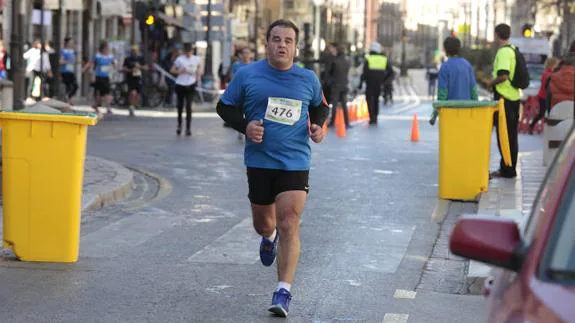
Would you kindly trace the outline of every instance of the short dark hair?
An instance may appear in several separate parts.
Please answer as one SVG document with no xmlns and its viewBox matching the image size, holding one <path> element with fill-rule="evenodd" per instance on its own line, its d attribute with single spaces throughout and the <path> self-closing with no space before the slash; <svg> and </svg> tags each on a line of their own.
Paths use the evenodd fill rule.
<svg viewBox="0 0 575 323">
<path fill-rule="evenodd" d="M 68 36 L 67 35 L 64 39 L 64 44 L 67 45 L 72 39 L 72 37 Z"/>
<path fill-rule="evenodd" d="M 188 52 L 192 51 L 193 47 L 192 49 L 192 44 L 190 43 L 184 43 L 183 46 L 183 50 L 184 52 Z"/>
<path fill-rule="evenodd" d="M 444 40 L 443 44 L 445 51 L 448 56 L 454 56 L 459 54 L 461 47 L 461 41 L 456 37 L 448 37 Z"/>
<path fill-rule="evenodd" d="M 99 47 L 99 51 L 101 51 L 105 50 L 108 46 L 108 42 L 106 41 L 102 41 Z"/>
<path fill-rule="evenodd" d="M 271 31 L 274 27 L 278 26 L 286 28 L 290 28 L 294 30 L 295 32 L 296 38 L 295 40 L 297 45 L 299 37 L 299 30 L 295 23 L 289 20 L 285 19 L 280 19 L 273 22 L 273 23 L 269 25 L 266 34 L 266 41 L 269 41 Z"/>
<path fill-rule="evenodd" d="M 495 28 L 495 32 L 499 38 L 503 40 L 507 40 L 510 38 L 511 34 L 511 28 L 509 25 L 502 23 L 503 24 L 498 24 Z"/>
</svg>

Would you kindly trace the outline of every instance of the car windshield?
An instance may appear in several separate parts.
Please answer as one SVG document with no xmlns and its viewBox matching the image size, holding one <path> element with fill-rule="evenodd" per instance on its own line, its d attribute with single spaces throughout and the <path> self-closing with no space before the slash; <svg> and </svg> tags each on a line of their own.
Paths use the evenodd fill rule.
<svg viewBox="0 0 575 323">
<path fill-rule="evenodd" d="M 566 273 L 573 273 L 575 276 L 575 199 L 572 198 L 575 191 L 575 174 L 572 174 L 566 190 L 563 195 L 565 204 L 560 207 L 558 211 L 558 218 L 562 223 L 558 224 L 560 229 L 557 237 L 557 241 L 551 257 L 551 261 L 549 266 L 551 270 Z"/>
<path fill-rule="evenodd" d="M 544 65 L 528 65 L 528 70 L 530 79 L 539 81 L 544 71 Z"/>
</svg>

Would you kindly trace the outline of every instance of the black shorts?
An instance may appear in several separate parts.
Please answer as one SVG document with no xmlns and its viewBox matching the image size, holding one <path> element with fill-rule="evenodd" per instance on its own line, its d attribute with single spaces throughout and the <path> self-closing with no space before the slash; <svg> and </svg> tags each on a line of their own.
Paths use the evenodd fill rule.
<svg viewBox="0 0 575 323">
<path fill-rule="evenodd" d="M 129 92 L 136 90 L 139 94 L 141 91 L 141 87 L 142 81 L 141 83 L 141 78 L 137 77 L 127 77 L 126 79 L 126 83 L 128 87 Z"/>
<path fill-rule="evenodd" d="M 97 95 L 99 94 L 101 96 L 109 95 L 111 92 L 110 80 L 109 77 L 96 77 L 94 84 L 94 90 L 95 88 L 94 94 Z"/>
<path fill-rule="evenodd" d="M 271 169 L 253 168 L 247 168 L 247 173 L 249 189 L 249 198 L 251 203 L 261 205 L 269 205 L 274 203 L 276 196 L 283 192 L 290 191 L 304 191 L 309 194 L 309 184 L 308 186 L 309 171 L 288 171 Z"/>
</svg>

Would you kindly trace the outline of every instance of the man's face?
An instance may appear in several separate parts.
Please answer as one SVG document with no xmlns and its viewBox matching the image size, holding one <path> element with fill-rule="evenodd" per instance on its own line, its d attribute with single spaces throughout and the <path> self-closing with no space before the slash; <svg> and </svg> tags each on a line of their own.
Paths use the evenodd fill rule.
<svg viewBox="0 0 575 323">
<path fill-rule="evenodd" d="M 74 40 L 70 40 L 69 42 L 68 40 L 67 47 L 70 48 L 74 48 L 75 45 Z"/>
<path fill-rule="evenodd" d="M 331 45 L 329 45 L 328 50 L 329 51 L 331 55 L 336 56 L 337 56 L 337 50 L 335 46 Z"/>
<path fill-rule="evenodd" d="M 296 50 L 296 36 L 295 32 L 292 28 L 280 26 L 276 26 L 270 31 L 270 35 L 266 45 L 266 50 L 268 59 L 273 66 L 280 68 L 288 68 L 292 65 Z"/>
</svg>

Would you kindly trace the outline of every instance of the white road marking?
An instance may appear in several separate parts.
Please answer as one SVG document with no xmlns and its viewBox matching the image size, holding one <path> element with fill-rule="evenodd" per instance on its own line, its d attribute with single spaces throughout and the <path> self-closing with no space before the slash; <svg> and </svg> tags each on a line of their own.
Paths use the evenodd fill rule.
<svg viewBox="0 0 575 323">
<path fill-rule="evenodd" d="M 416 296 L 416 292 L 414 291 L 397 289 L 394 294 L 394 298 L 399 299 L 414 299 Z"/>
<path fill-rule="evenodd" d="M 161 234 L 175 225 L 174 217 L 156 214 L 149 214 L 141 213 L 120 220 L 91 233 L 81 237 L 80 252 L 80 257 L 112 257 L 123 254 Z"/>
<path fill-rule="evenodd" d="M 383 320 L 383 323 L 407 323 L 408 321 L 409 316 L 408 314 L 390 313 L 386 313 Z"/>
<path fill-rule="evenodd" d="M 377 170 L 377 169 L 373 171 L 374 173 L 379 174 L 392 174 L 396 172 L 389 170 Z"/>
<path fill-rule="evenodd" d="M 258 247 L 259 237 L 253 228 L 251 217 L 245 219 L 230 230 L 193 255 L 188 260 L 189 262 L 206 263 L 246 264 L 247 265 L 255 264 L 259 259 Z"/>
</svg>

